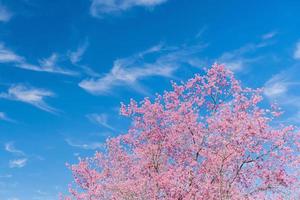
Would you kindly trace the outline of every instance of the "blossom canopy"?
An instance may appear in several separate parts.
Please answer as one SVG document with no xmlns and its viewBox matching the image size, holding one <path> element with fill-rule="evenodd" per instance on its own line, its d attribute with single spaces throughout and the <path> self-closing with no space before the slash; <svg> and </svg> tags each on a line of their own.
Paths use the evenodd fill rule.
<svg viewBox="0 0 300 200">
<path fill-rule="evenodd" d="M 261 105 L 263 98 L 261 89 L 244 88 L 231 72 L 222 65 L 215 64 L 202 75 L 196 75 L 185 83 L 180 84 L 172 83 L 173 89 L 158 96 L 152 102 L 148 97 L 139 103 L 133 100 L 127 105 L 121 104 L 121 114 L 132 119 L 132 124 L 127 133 L 108 140 L 105 151 L 96 153 L 94 157 L 80 160 L 78 164 L 69 166 L 73 173 L 74 183 L 70 185 L 70 195 L 63 199 L 91 200 L 106 199 L 121 200 L 125 199 L 144 200 L 149 199 L 188 200 L 193 199 L 205 200 L 276 199 L 299 198 L 299 153 L 300 143 L 299 133 L 295 127 L 278 123 L 277 119 L 281 113 L 279 109 L 272 104 L 269 109 Z"/>
</svg>

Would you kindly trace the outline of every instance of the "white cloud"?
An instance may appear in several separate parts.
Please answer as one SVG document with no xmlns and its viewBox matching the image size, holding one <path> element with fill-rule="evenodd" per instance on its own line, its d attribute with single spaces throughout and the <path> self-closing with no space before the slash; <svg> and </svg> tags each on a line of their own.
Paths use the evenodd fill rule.
<svg viewBox="0 0 300 200">
<path fill-rule="evenodd" d="M 26 85 L 18 84 L 19 85 L 15 85 L 11 86 L 8 90 L 7 93 L 0 93 L 0 98 L 4 98 L 8 99 L 22 102 L 30 104 L 38 108 L 48 112 L 55 113 L 57 110 L 48 105 L 45 101 L 45 98 L 49 97 L 53 97 L 55 95 L 52 92 L 44 89 L 40 89 L 27 86 Z"/>
<path fill-rule="evenodd" d="M 264 93 L 267 97 L 272 98 L 279 97 L 285 95 L 288 90 L 290 83 L 286 76 L 286 73 L 282 72 L 274 76 L 269 80 L 265 83 L 264 89 Z"/>
<path fill-rule="evenodd" d="M 272 38 L 276 36 L 277 35 L 277 31 L 271 31 L 273 32 L 269 32 L 263 35 L 262 34 L 262 39 L 265 40 L 271 39 Z"/>
<path fill-rule="evenodd" d="M 105 146 L 104 145 L 103 143 L 94 142 L 86 143 L 75 141 L 71 139 L 65 139 L 66 143 L 71 146 L 77 148 L 83 149 L 86 150 L 90 150 L 101 149 Z"/>
<path fill-rule="evenodd" d="M 22 157 L 20 158 L 9 160 L 9 162 L 8 164 L 10 168 L 20 168 L 24 167 L 27 163 L 28 159 L 26 154 L 22 151 L 16 148 L 15 147 L 13 142 L 7 142 L 9 143 L 5 143 L 4 146 L 5 151 L 6 151 L 10 153 L 16 155 L 14 156 Z"/>
<path fill-rule="evenodd" d="M 67 54 L 67 56 L 70 62 L 75 66 L 79 68 L 86 74 L 92 77 L 99 77 L 99 74 L 89 67 L 85 65 L 80 63 L 81 60 L 87 49 L 89 45 L 89 43 L 87 39 L 82 43 L 82 44 L 78 46 L 78 48 L 74 51 L 69 50 Z"/>
<path fill-rule="evenodd" d="M 264 91 L 265 95 L 269 97 L 274 97 L 279 96 L 286 93 L 288 89 L 287 88 L 287 83 L 281 82 L 277 82 L 279 83 L 268 84 Z"/>
<path fill-rule="evenodd" d="M 14 177 L 10 174 L 3 174 L 5 175 L 0 175 L 0 178 L 10 178 Z"/>
<path fill-rule="evenodd" d="M 290 115 L 284 119 L 287 122 L 295 123 L 299 124 L 300 115 L 300 95 L 299 91 L 300 81 L 298 75 L 300 73 L 299 66 L 297 65 L 292 67 L 277 74 L 267 81 L 264 86 L 264 94 L 272 101 L 276 101 L 280 106 L 284 106 L 292 112 L 287 114 Z"/>
<path fill-rule="evenodd" d="M 24 152 L 18 149 L 16 149 L 13 142 L 7 142 L 9 143 L 5 143 L 4 148 L 5 146 L 5 151 L 6 151 L 10 153 L 12 153 L 18 155 L 24 156 L 25 154 Z"/>
<path fill-rule="evenodd" d="M 103 114 L 94 114 L 96 113 L 87 115 L 87 118 L 92 122 L 107 128 L 112 130 L 116 130 L 110 125 L 109 126 L 108 117 L 107 115 L 102 113 Z"/>
<path fill-rule="evenodd" d="M 234 59 L 230 60 L 221 60 L 220 62 L 226 66 L 226 67 L 232 71 L 238 71 L 242 70 L 246 63 L 246 60 L 243 58 L 238 58 L 240 59 L 232 60 Z"/>
<path fill-rule="evenodd" d="M 101 75 L 97 72 L 86 65 L 78 64 L 73 64 L 78 67 L 87 75 L 91 77 L 100 77 Z"/>
<path fill-rule="evenodd" d="M 21 158 L 19 159 L 10 160 L 9 163 L 9 167 L 12 168 L 20 168 L 24 167 L 27 163 L 27 158 Z"/>
<path fill-rule="evenodd" d="M 7 118 L 6 114 L 2 112 L 0 112 L 0 120 L 6 120 Z"/>
<path fill-rule="evenodd" d="M 296 45 L 296 46 L 293 57 L 295 58 L 293 59 L 300 59 L 300 43 L 299 41 Z"/>
<path fill-rule="evenodd" d="M 58 59 L 58 55 L 55 53 L 54 53 L 48 58 L 46 58 L 39 60 L 39 64 L 40 64 L 37 68 L 36 66 L 36 71 L 42 71 L 46 72 L 57 73 L 61 74 L 75 76 L 73 75 L 78 75 L 78 73 L 73 71 L 64 69 L 58 66 L 57 67 Z M 20 66 L 22 66 L 26 68 L 26 66 L 30 68 L 30 65 L 24 63 Z"/>
<path fill-rule="evenodd" d="M 123 12 L 130 9 L 134 7 L 152 8 L 156 6 L 166 2 L 168 0 L 92 0 L 92 3 L 90 8 L 90 12 L 92 16 L 97 17 L 101 17 L 104 15 L 110 14 Z"/>
<path fill-rule="evenodd" d="M 1 5 L 1 2 L 0 4 L 0 22 L 7 22 L 12 18 L 12 14 L 5 6 Z"/>
<path fill-rule="evenodd" d="M 6 113 L 2 112 L 0 112 L 0 120 L 6 121 L 9 122 L 14 122 L 16 121 L 12 119 L 7 116 Z"/>
<path fill-rule="evenodd" d="M 79 84 L 80 87 L 93 94 L 98 95 L 112 93 L 112 88 L 120 86 L 129 86 L 137 91 L 146 93 L 139 82 L 142 79 L 149 77 L 157 76 L 170 78 L 181 65 L 186 64 L 190 65 L 193 58 L 195 58 L 194 54 L 196 54 L 206 46 L 204 45 L 196 45 L 188 47 L 184 46 L 180 47 L 165 47 L 162 45 L 156 45 L 156 46 L 134 55 L 129 57 L 115 60 L 111 69 L 110 72 L 98 79 L 92 78 L 81 81 Z M 146 61 L 145 57 L 150 55 L 155 59 L 151 61 Z"/>
<path fill-rule="evenodd" d="M 283 82 L 277 82 L 277 83 L 272 80 L 271 80 L 265 85 L 264 94 L 268 97 L 272 98 L 277 97 L 279 97 L 284 94 L 288 91 L 288 83 L 281 81 Z"/>
<path fill-rule="evenodd" d="M 88 46 L 88 41 L 86 40 L 83 44 L 79 45 L 79 46 L 75 51 L 71 51 L 68 53 L 69 57 L 70 60 L 72 64 L 76 64 L 81 61 L 83 55 L 86 51 Z"/>
<path fill-rule="evenodd" d="M 54 53 L 48 58 L 40 59 L 39 61 L 39 65 L 36 65 L 28 63 L 25 58 L 17 54 L 8 48 L 2 43 L 0 43 L 0 63 L 12 63 L 14 67 L 15 67 L 27 70 L 42 72 L 55 73 L 60 74 L 69 75 L 73 76 L 78 74 L 79 73 L 70 70 L 64 69 L 58 66 L 57 67 L 58 55 Z"/>
<path fill-rule="evenodd" d="M 261 58 L 259 57 L 255 57 L 247 55 L 254 52 L 258 49 L 264 47 L 268 45 L 267 43 L 261 42 L 263 43 L 253 44 L 247 44 L 237 49 L 223 53 L 217 60 L 217 62 L 219 62 L 223 64 L 229 69 L 233 71 L 240 71 L 244 69 L 245 67 L 251 63 L 255 62 Z"/>
<path fill-rule="evenodd" d="M 130 85 L 134 87 L 139 85 L 133 85 L 140 79 L 151 76 L 156 76 L 171 77 L 173 73 L 176 69 L 176 66 L 172 66 L 168 65 L 162 66 L 157 65 L 155 66 L 151 64 L 147 65 L 144 67 L 137 67 L 139 66 L 127 68 L 129 63 L 123 62 L 125 60 L 116 60 L 113 67 L 111 71 L 103 77 L 98 79 L 92 79 L 84 80 L 78 85 L 82 88 L 93 94 L 110 93 L 113 87 L 118 86 L 125 84 Z"/>
<path fill-rule="evenodd" d="M 299 71 L 297 68 L 300 66 L 296 66 L 281 72 L 277 74 L 267 81 L 264 86 L 264 93 L 267 97 L 272 98 L 285 98 L 288 94 L 289 96 L 288 91 L 294 87 L 300 85 L 300 82 L 297 77 L 293 77 L 300 72 Z"/>
<path fill-rule="evenodd" d="M 5 46 L 3 43 L 0 43 L 0 63 L 20 63 L 24 62 L 24 58 L 14 53 L 14 52 L 7 48 Z"/>
<path fill-rule="evenodd" d="M 16 148 L 14 144 L 14 142 L 8 142 L 4 144 L 4 150 L 12 154 L 15 158 L 16 159 L 11 159 L 8 164 L 10 168 L 21 168 L 25 166 L 28 162 L 29 158 L 30 159 L 44 160 L 44 158 L 38 155 L 29 155 L 25 153 L 21 150 Z M 1 179 L 1 175 L 0 177 Z"/>
</svg>

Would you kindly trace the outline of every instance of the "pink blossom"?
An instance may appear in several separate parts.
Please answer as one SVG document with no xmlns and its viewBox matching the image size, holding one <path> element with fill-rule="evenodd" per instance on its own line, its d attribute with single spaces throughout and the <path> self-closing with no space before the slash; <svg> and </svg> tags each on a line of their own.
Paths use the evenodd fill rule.
<svg viewBox="0 0 300 200">
<path fill-rule="evenodd" d="M 294 195 L 299 193 L 299 133 L 291 126 L 278 125 L 275 118 L 280 114 L 273 105 L 271 109 L 259 107 L 259 102 L 263 101 L 260 91 L 242 87 L 239 81 L 234 78 L 233 74 L 222 65 L 214 64 L 203 76 L 197 75 L 185 84 L 179 85 L 173 83 L 173 90 L 165 93 L 152 101 L 146 97 L 140 104 L 131 99 L 129 106 L 121 105 L 121 114 L 131 118 L 134 122 L 127 134 L 108 140 L 106 152 L 97 152 L 93 158 L 83 159 L 77 164 L 70 166 L 74 177 L 74 183 L 70 187 L 70 195 L 64 199 L 90 200 L 109 199 L 121 200 L 125 199 L 146 200 L 150 199 L 187 200 L 229 200 L 279 199 L 298 198 Z"/>
</svg>

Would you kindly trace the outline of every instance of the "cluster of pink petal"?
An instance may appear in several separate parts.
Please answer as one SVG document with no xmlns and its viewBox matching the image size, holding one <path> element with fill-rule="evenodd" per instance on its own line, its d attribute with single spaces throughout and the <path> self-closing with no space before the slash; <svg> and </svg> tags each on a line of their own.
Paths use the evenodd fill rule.
<svg viewBox="0 0 300 200">
<path fill-rule="evenodd" d="M 299 158 L 299 134 L 294 127 L 278 124 L 275 119 L 281 114 L 275 106 L 265 109 L 260 106 L 262 99 L 261 91 L 243 87 L 224 66 L 215 64 L 202 76 L 198 75 L 184 83 L 180 85 L 173 83 L 173 90 L 157 96 L 155 100 L 151 101 L 146 97 L 140 104 L 132 100 L 128 106 L 121 105 L 121 114 L 132 119 L 133 123 L 127 134 L 108 140 L 106 151 L 101 153 L 97 152 L 94 157 L 80 160 L 79 164 L 70 166 L 74 176 L 74 183 L 70 187 L 70 195 L 64 199 L 91 200 L 107 199 L 118 200 L 158 200 L 162 199 L 175 200 L 225 200 L 280 199 L 299 198 Z"/>
</svg>

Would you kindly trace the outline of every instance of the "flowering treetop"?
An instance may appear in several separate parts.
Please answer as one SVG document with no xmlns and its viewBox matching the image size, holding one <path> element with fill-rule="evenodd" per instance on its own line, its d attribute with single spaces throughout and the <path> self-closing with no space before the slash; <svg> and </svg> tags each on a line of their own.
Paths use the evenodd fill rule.
<svg viewBox="0 0 300 200">
<path fill-rule="evenodd" d="M 67 199 L 90 200 L 106 199 L 121 200 L 146 200 L 151 199 L 188 200 L 193 199 L 198 200 L 276 199 L 299 198 L 299 170 L 300 158 L 299 160 L 300 135 L 294 127 L 279 124 L 274 120 L 281 114 L 275 106 L 264 108 L 259 105 L 262 100 L 262 90 L 258 89 L 243 88 L 230 71 L 221 65 L 215 64 L 202 76 L 196 75 L 185 83 L 180 85 L 173 83 L 173 90 L 157 96 L 153 102 L 146 98 L 141 103 L 131 100 L 129 105 L 121 104 L 121 114 L 131 118 L 133 122 L 127 133 L 107 141 L 107 147 L 105 152 L 97 152 L 93 158 L 82 159 L 78 164 L 70 166 L 74 177 L 74 183 L 70 187 L 70 196 L 63 198 Z"/>
</svg>

